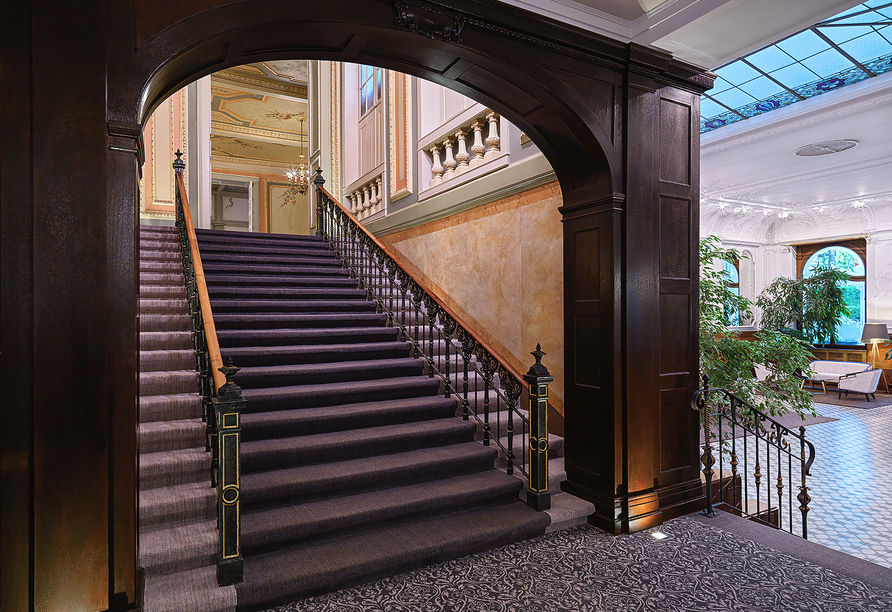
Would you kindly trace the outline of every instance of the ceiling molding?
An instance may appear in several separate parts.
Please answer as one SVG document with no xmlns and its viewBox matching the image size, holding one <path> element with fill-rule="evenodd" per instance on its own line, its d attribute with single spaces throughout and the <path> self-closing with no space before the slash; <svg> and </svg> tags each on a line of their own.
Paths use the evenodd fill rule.
<svg viewBox="0 0 892 612">
<path fill-rule="evenodd" d="M 221 82 L 225 83 L 252 87 L 268 93 L 281 94 L 306 100 L 308 95 L 306 85 L 294 83 L 289 83 L 257 75 L 252 76 L 246 74 L 240 73 L 234 69 L 230 68 L 225 70 L 214 73 L 212 78 Z"/>
</svg>

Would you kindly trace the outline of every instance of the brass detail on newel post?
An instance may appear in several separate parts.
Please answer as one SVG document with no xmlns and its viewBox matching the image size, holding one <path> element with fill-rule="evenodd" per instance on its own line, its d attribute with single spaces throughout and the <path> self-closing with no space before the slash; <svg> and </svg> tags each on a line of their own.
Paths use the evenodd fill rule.
<svg viewBox="0 0 892 612">
<path fill-rule="evenodd" d="M 529 386 L 529 407 L 530 429 L 529 447 L 530 451 L 529 486 L 527 493 L 527 504 L 537 510 L 543 511 L 551 508 L 551 495 L 548 489 L 548 429 L 547 420 L 548 398 L 548 384 L 554 380 L 541 360 L 546 353 L 541 350 L 541 346 L 537 344 L 536 350 L 532 354 L 537 360 L 523 377 Z"/>
<path fill-rule="evenodd" d="M 246 404 L 239 387 L 231 379 L 240 369 L 233 366 L 230 358 L 227 365 L 219 369 L 226 377 L 226 383 L 219 388 L 217 397 L 212 400 L 218 428 L 217 442 L 218 446 L 218 526 L 220 533 L 217 563 L 217 579 L 220 586 L 230 585 L 243 581 L 243 559 L 240 548 L 240 416 Z"/>
</svg>

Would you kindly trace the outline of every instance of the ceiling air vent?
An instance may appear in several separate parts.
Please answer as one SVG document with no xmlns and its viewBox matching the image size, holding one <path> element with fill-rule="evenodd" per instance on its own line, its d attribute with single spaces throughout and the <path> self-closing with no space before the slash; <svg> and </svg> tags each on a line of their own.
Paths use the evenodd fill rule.
<svg viewBox="0 0 892 612">
<path fill-rule="evenodd" d="M 798 156 L 807 156 L 805 157 L 825 155 L 836 153 L 847 150 L 856 146 L 859 142 L 855 140 L 831 140 L 807 145 L 799 148 L 793 152 Z"/>
</svg>

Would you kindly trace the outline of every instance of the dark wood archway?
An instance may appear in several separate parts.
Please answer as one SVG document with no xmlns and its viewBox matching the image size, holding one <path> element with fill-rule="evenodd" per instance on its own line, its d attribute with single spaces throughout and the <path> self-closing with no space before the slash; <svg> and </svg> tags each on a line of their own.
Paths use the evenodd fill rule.
<svg viewBox="0 0 892 612">
<path fill-rule="evenodd" d="M 135 601 L 138 581 L 135 554 L 137 335 L 136 198 L 141 150 L 141 125 L 155 105 L 187 82 L 231 65 L 277 58 L 331 59 L 379 65 L 429 79 L 491 106 L 524 130 L 544 152 L 560 179 L 564 202 L 567 489 L 596 503 L 595 523 L 613 533 L 638 530 L 694 508 L 701 498 L 697 454 L 697 422 L 688 405 L 697 372 L 698 94 L 712 82 L 706 74 L 655 49 L 622 44 L 497 3 L 479 0 L 331 0 L 323 4 L 301 0 L 89 0 L 57 6 L 38 0 L 22 3 L 5 16 L 0 43 L 10 111 L 0 117 L 2 164 L 3 371 L 7 377 L 3 438 L 3 602 L 8 609 L 125 610 Z M 397 22 L 402 8 L 416 16 Z"/>
</svg>

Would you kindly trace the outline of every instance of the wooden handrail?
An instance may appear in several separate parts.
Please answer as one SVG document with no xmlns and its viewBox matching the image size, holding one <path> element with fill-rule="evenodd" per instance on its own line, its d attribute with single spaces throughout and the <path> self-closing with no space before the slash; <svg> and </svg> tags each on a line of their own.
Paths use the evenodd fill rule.
<svg viewBox="0 0 892 612">
<path fill-rule="evenodd" d="M 512 376 L 522 385 L 528 389 L 529 385 L 518 372 L 495 352 L 489 344 L 465 325 L 461 323 L 461 318 L 431 291 L 425 291 L 437 304 L 443 310 L 455 321 L 481 346 Z M 417 276 L 400 264 L 399 260 L 369 231 L 336 199 L 323 187 L 317 185 L 318 189 L 322 192 L 344 212 L 372 241 L 412 279 L 418 286 L 426 289 L 425 285 Z"/>
<path fill-rule="evenodd" d="M 219 368 L 223 367 L 223 363 L 213 317 L 195 231 L 182 172 L 176 172 L 177 185 L 183 209 L 186 231 L 189 242 L 195 273 L 199 301 L 204 325 L 209 357 L 214 383 L 214 396 L 226 382 L 226 378 Z"/>
</svg>

